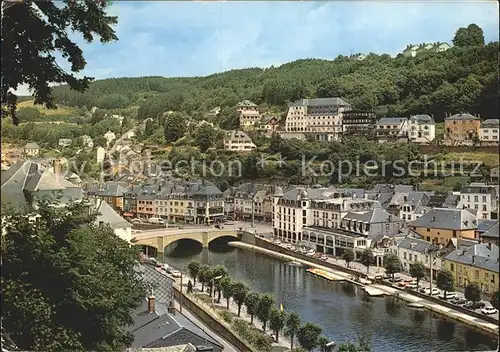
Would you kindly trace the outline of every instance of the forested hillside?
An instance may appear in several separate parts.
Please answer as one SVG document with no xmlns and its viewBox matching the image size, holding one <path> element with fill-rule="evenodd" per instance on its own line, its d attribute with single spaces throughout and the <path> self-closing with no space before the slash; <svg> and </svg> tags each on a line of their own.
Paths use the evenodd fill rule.
<svg viewBox="0 0 500 352">
<path fill-rule="evenodd" d="M 207 111 L 216 106 L 233 106 L 240 100 L 249 99 L 264 107 L 275 107 L 285 111 L 287 102 L 302 98 L 337 96 L 343 97 L 359 109 L 372 109 L 380 116 L 403 116 L 424 112 L 432 115 L 440 122 L 446 114 L 467 111 L 488 118 L 498 117 L 498 59 L 499 43 L 495 42 L 485 45 L 460 47 L 456 46 L 445 52 L 423 52 L 414 57 L 379 55 L 371 54 L 361 61 L 342 56 L 332 60 L 306 59 L 266 69 L 254 68 L 230 71 L 205 77 L 179 78 L 148 77 L 107 79 L 94 82 L 85 94 L 77 93 L 64 86 L 55 88 L 53 94 L 57 103 L 77 107 L 89 107 L 96 106 L 103 109 L 117 109 L 139 105 L 138 118 L 156 117 L 165 111 L 183 111 L 194 117 L 200 117 Z"/>
</svg>

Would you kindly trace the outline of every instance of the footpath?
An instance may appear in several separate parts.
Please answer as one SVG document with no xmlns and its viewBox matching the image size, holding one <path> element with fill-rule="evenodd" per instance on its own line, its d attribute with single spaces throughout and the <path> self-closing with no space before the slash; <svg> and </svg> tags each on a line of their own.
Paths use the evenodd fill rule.
<svg viewBox="0 0 500 352">
<path fill-rule="evenodd" d="M 466 324 L 491 334 L 495 335 L 499 335 L 499 328 L 498 324 L 494 324 L 477 318 L 472 316 L 444 306 L 434 302 L 388 286 L 377 284 L 373 284 L 368 280 L 362 280 L 360 284 L 350 279 L 350 275 L 344 272 L 336 271 L 331 268 L 307 261 L 293 256 L 280 253 L 257 246 L 235 241 L 228 244 L 239 248 L 244 248 L 261 252 L 278 258 L 283 260 L 300 262 L 308 266 L 331 272 L 341 279 L 363 286 L 369 286 L 381 291 L 390 296 L 397 296 L 398 298 L 410 303 L 415 303 L 422 304 L 425 308 L 442 315 L 455 320 Z M 357 263 L 357 266 L 350 265 L 350 268 L 366 275 L 366 267 Z M 344 261 L 338 258 L 338 263 L 329 261 L 330 264 L 338 265 Z"/>
<path fill-rule="evenodd" d="M 214 305 L 212 308 L 211 299 L 208 293 L 201 290 L 202 285 L 197 282 L 193 287 L 193 293 L 188 296 L 197 302 L 206 311 L 210 313 L 213 317 L 217 317 L 218 321 L 223 321 L 222 317 L 218 313 L 222 311 L 227 311 L 226 299 L 222 297 L 220 303 L 217 303 L 217 293 L 214 299 Z M 246 307 L 243 305 L 240 312 L 240 317 L 237 318 L 238 306 L 231 297 L 229 307 L 229 312 L 233 313 L 235 318 L 241 319 L 248 322 L 250 325 L 251 319 L 250 315 L 246 311 Z M 290 340 L 288 339 L 280 332 L 278 342 L 272 342 L 274 347 L 273 351 L 285 351 L 290 349 Z M 187 287 L 188 281 L 194 282 L 194 280 L 183 272 L 182 287 L 182 291 L 184 295 L 187 295 Z M 253 326 L 262 331 L 262 324 L 257 317 L 254 316 L 253 322 Z M 174 280 L 176 288 L 180 288 L 180 278 L 171 278 Z M 266 334 L 274 338 L 268 324 L 266 331 Z M 163 272 L 161 269 L 157 268 L 158 271 Z"/>
</svg>

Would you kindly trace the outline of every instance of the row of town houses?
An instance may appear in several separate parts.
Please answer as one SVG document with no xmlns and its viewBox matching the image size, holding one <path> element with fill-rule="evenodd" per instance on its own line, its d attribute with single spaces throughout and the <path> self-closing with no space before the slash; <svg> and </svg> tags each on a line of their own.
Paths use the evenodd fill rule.
<svg viewBox="0 0 500 352">
<path fill-rule="evenodd" d="M 377 119 L 374 113 L 356 110 L 345 100 L 337 97 L 329 98 L 302 99 L 292 103 L 289 107 L 283 130 L 279 126 L 279 118 L 275 116 L 265 116 L 261 113 L 257 104 L 247 100 L 238 103 L 236 108 L 240 115 L 240 129 L 245 130 L 258 130 L 263 131 L 268 135 L 279 133 L 282 138 L 289 139 L 293 138 L 304 139 L 308 137 L 321 141 L 339 140 L 344 133 L 355 133 L 369 135 L 374 131 L 374 136 L 379 142 L 392 141 L 403 141 L 424 144 L 428 144 L 436 140 L 436 124 L 432 116 L 423 114 L 406 117 L 391 117 Z M 499 144 L 499 119 L 483 119 L 468 113 L 460 113 L 445 117 L 444 135 L 443 140 L 439 142 L 446 145 L 475 145 L 494 146 Z M 246 148 L 234 146 L 225 149 L 241 151 L 253 149 L 251 140 L 242 132 L 247 144 Z M 216 115 L 218 111 L 216 107 L 211 113 Z"/>
<path fill-rule="evenodd" d="M 375 265 L 382 266 L 384 254 L 393 253 L 400 257 L 405 272 L 413 262 L 421 261 L 436 270 L 446 268 L 454 274 L 458 285 L 462 286 L 471 281 L 479 281 L 485 293 L 498 286 L 498 209 L 499 187 L 475 182 L 465 186 L 458 192 L 442 195 L 414 190 L 412 186 L 379 184 L 368 190 L 351 188 L 292 186 L 284 188 L 273 185 L 247 183 L 222 191 L 215 185 L 207 181 L 174 181 L 151 177 L 137 184 L 122 182 L 110 182 L 80 186 L 74 183 L 74 174 L 64 177 L 56 160 L 51 168 L 29 160 L 18 162 L 2 173 L 2 201 L 20 206 L 29 205 L 36 207 L 43 198 L 51 195 L 58 198 L 61 206 L 73 201 L 86 201 L 100 214 L 96 220 L 96 225 L 109 224 L 118 236 L 129 242 L 132 237 L 131 223 L 133 218 L 161 217 L 177 224 L 193 223 L 210 225 L 225 219 L 238 219 L 250 221 L 265 221 L 271 224 L 274 236 L 283 241 L 311 247 L 317 251 L 339 256 L 347 249 L 353 249 L 357 258 L 366 247 L 372 249 L 376 259 Z"/>
</svg>

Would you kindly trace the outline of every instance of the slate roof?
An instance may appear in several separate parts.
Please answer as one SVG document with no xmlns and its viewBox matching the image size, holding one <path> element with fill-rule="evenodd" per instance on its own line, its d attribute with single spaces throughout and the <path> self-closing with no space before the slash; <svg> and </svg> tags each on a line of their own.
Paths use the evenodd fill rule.
<svg viewBox="0 0 500 352">
<path fill-rule="evenodd" d="M 403 117 L 393 117 L 389 118 L 382 118 L 377 121 L 377 125 L 398 125 L 402 123 L 407 119 Z"/>
<path fill-rule="evenodd" d="M 365 195 L 365 191 L 364 189 L 348 188 L 337 188 L 337 191 L 346 195 L 351 196 L 355 195 L 357 199 L 364 199 Z"/>
<path fill-rule="evenodd" d="M 460 230 L 477 229 L 477 217 L 468 211 L 463 209 L 435 208 L 409 224 L 411 226 L 417 227 L 436 228 L 454 230 Z"/>
<path fill-rule="evenodd" d="M 428 201 L 428 197 L 426 193 L 424 192 L 411 192 L 406 196 L 406 200 L 401 204 L 406 204 L 415 206 L 418 205 L 427 205 Z"/>
<path fill-rule="evenodd" d="M 289 200 L 293 200 L 293 201 L 297 200 L 297 196 L 300 195 L 300 199 L 314 199 L 312 200 L 326 199 L 330 198 L 333 194 L 338 193 L 334 187 L 324 188 L 305 188 L 298 187 L 290 189 L 283 194 L 283 199 Z"/>
<path fill-rule="evenodd" d="M 494 196 L 495 196 L 495 188 L 491 186 L 482 186 L 468 185 L 470 186 L 465 186 L 461 188 L 460 193 L 463 194 L 490 194 Z"/>
<path fill-rule="evenodd" d="M 481 128 L 498 128 L 500 124 L 500 120 L 498 119 L 488 119 L 481 122 Z"/>
<path fill-rule="evenodd" d="M 444 200 L 443 204 L 442 205 L 443 208 L 456 208 L 460 200 L 460 195 L 449 194 Z"/>
<path fill-rule="evenodd" d="M 349 103 L 342 99 L 337 97 L 333 97 L 329 98 L 324 98 L 306 99 L 302 99 L 295 102 L 290 106 L 345 106 L 349 105 Z"/>
<path fill-rule="evenodd" d="M 176 310 L 175 315 L 169 314 L 166 306 L 158 302 L 155 302 L 155 312 L 151 313 L 148 312 L 148 302 L 146 298 L 135 312 L 134 321 L 134 325 L 128 329 L 134 336 L 134 341 L 131 346 L 132 348 L 149 347 L 160 347 L 175 346 L 181 343 L 190 342 L 196 345 L 213 346 L 216 350 L 220 351 L 224 348 L 217 341 L 180 312 Z M 180 341 L 186 339 L 191 341 Z"/>
<path fill-rule="evenodd" d="M 97 205 L 96 210 L 99 214 L 96 219 L 96 224 L 102 222 L 105 224 L 109 224 L 112 229 L 128 228 L 132 226 L 125 220 L 108 204 L 103 200 L 99 199 Z"/>
<path fill-rule="evenodd" d="M 480 118 L 478 117 L 476 117 L 468 113 L 463 113 L 465 114 L 456 114 L 445 118 L 445 121 L 456 120 L 480 120 Z"/>
<path fill-rule="evenodd" d="M 493 226 L 496 224 L 498 224 L 498 220 L 490 219 L 478 219 L 478 224 L 476 232 L 483 233 L 487 231 Z"/>
<path fill-rule="evenodd" d="M 254 103 L 249 100 L 244 100 L 240 102 L 236 105 L 239 106 L 248 106 L 257 107 L 258 105 Z"/>
<path fill-rule="evenodd" d="M 156 298 L 156 302 L 159 302 L 168 307 L 173 298 L 173 279 L 172 279 L 158 271 L 152 266 L 148 264 L 136 264 L 135 270 L 143 279 L 146 283 L 151 284 L 155 286 L 154 293 Z"/>
<path fill-rule="evenodd" d="M 103 189 L 98 191 L 97 194 L 98 196 L 111 197 L 122 197 L 125 192 L 126 194 L 127 190 L 127 189 L 119 184 L 113 183 L 106 183 Z"/>
<path fill-rule="evenodd" d="M 499 223 L 497 220 L 496 224 L 491 227 L 488 231 L 484 232 L 481 236 L 482 237 L 492 238 L 499 239 Z"/>
<path fill-rule="evenodd" d="M 375 208 L 368 211 L 360 212 L 351 212 L 347 213 L 343 219 L 348 220 L 355 220 L 360 222 L 373 224 L 374 223 L 400 222 L 401 222 L 401 219 L 394 215 L 389 213 L 381 208 Z"/>
<path fill-rule="evenodd" d="M 460 248 L 455 250 L 448 254 L 444 259 L 447 260 L 463 264 L 479 268 L 498 273 L 500 272 L 499 267 L 499 247 L 494 244 L 477 244 L 466 249 Z"/>
<path fill-rule="evenodd" d="M 29 143 L 27 143 L 24 148 L 27 149 L 40 149 L 40 148 L 37 143 L 31 142 Z"/>
<path fill-rule="evenodd" d="M 15 204 L 21 205 L 26 204 L 26 198 L 24 192 L 28 192 L 32 193 L 38 191 L 64 191 L 71 188 L 78 189 L 80 188 L 64 179 L 64 177 L 56 175 L 46 168 L 39 164 L 31 161 L 21 161 L 11 166 L 8 170 L 1 171 L 1 181 L 2 199 L 6 200 Z"/>
<path fill-rule="evenodd" d="M 422 123 L 435 124 L 434 120 L 431 116 L 427 115 L 415 115 L 410 117 L 410 121 L 416 122 L 418 123 Z"/>
<path fill-rule="evenodd" d="M 408 237 L 406 237 L 400 242 L 399 243 L 399 248 L 415 251 L 421 253 L 426 253 L 429 249 L 433 247 L 433 244 L 427 241 L 420 239 Z"/>
</svg>

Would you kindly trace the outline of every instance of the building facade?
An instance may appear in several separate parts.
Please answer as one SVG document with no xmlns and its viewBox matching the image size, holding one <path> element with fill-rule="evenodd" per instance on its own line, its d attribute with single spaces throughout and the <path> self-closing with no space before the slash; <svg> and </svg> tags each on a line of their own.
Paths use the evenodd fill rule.
<svg viewBox="0 0 500 352">
<path fill-rule="evenodd" d="M 27 143 L 24 148 L 24 154 L 28 157 L 34 157 L 39 156 L 40 152 L 40 148 L 37 143 Z"/>
<path fill-rule="evenodd" d="M 408 119 L 400 117 L 396 117 L 392 118 L 382 118 L 377 121 L 376 126 L 376 135 L 377 139 L 382 140 L 396 140 L 401 139 L 408 138 L 408 130 L 409 126 Z"/>
<path fill-rule="evenodd" d="M 409 122 L 409 130 L 408 137 L 410 142 L 422 144 L 427 144 L 431 142 L 435 139 L 435 124 L 434 120 L 431 116 L 427 115 L 415 115 L 410 117 Z"/>
<path fill-rule="evenodd" d="M 240 127 L 243 129 L 252 129 L 257 126 L 258 126 L 261 120 L 261 116 L 258 105 L 248 100 L 243 100 L 237 104 L 236 109 L 240 114 Z"/>
<path fill-rule="evenodd" d="M 472 144 L 479 138 L 480 132 L 480 125 L 481 123 L 480 118 L 467 113 L 457 114 L 445 118 L 445 129 L 444 138 L 445 142 L 453 145 L 466 144 Z"/>
<path fill-rule="evenodd" d="M 475 231 L 477 227 L 477 217 L 467 210 L 462 209 L 442 208 L 434 208 L 417 219 L 409 223 L 408 227 L 427 241 L 435 244 L 444 246 L 452 239 L 476 239 Z"/>
<path fill-rule="evenodd" d="M 488 119 L 481 122 L 480 127 L 479 134 L 479 138 L 482 144 L 495 145 L 499 145 L 499 132 L 500 126 L 499 128 L 500 119 Z"/>
<path fill-rule="evenodd" d="M 370 112 L 355 110 L 348 111 L 344 111 L 342 115 L 342 132 L 350 134 L 360 134 L 365 135 L 369 133 L 373 132 L 376 124 L 376 117 L 374 113 Z"/>
<path fill-rule="evenodd" d="M 494 186 L 488 186 L 484 184 L 478 184 L 476 185 L 471 185 L 463 187 L 460 192 L 461 194 L 461 203 L 464 208 L 471 209 L 477 211 L 477 215 L 479 219 L 492 219 L 492 213 L 497 211 L 498 203 L 498 195 L 496 194 L 496 190 Z"/>
<path fill-rule="evenodd" d="M 223 142 L 224 144 L 224 149 L 229 151 L 242 152 L 247 152 L 251 151 L 256 148 L 256 146 L 248 135 L 242 131 L 230 131 L 227 135 Z"/>
<path fill-rule="evenodd" d="M 319 98 L 315 99 L 304 99 L 297 101 L 290 106 L 286 117 L 285 132 L 299 132 L 308 135 L 317 140 L 326 141 L 337 140 L 342 133 L 342 113 L 350 109 L 350 104 L 340 98 Z"/>
<path fill-rule="evenodd" d="M 477 244 L 467 248 L 459 248 L 453 251 L 444 257 L 444 267 L 453 274 L 456 284 L 460 287 L 466 287 L 469 283 L 476 282 L 480 284 L 481 291 L 486 294 L 490 294 L 498 290 L 499 284 L 499 246 L 489 243 Z"/>
</svg>

